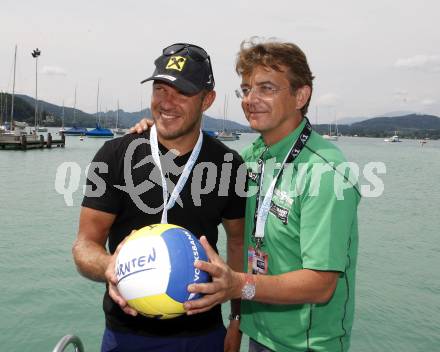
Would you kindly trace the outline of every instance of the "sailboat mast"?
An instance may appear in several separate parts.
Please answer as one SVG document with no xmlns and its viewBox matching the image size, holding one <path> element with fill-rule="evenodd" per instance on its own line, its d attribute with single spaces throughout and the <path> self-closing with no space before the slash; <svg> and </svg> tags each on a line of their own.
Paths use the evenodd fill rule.
<svg viewBox="0 0 440 352">
<path fill-rule="evenodd" d="M 117 110 L 116 125 L 116 129 L 118 128 L 119 114 L 119 100 L 117 100 Z"/>
<path fill-rule="evenodd" d="M 97 116 L 96 117 L 98 125 L 100 123 L 99 118 L 99 79 L 98 81 L 97 96 L 96 105 L 96 109 L 97 113 L 96 114 Z"/>
<path fill-rule="evenodd" d="M 225 97 L 223 111 L 223 131 L 226 131 L 226 123 L 227 107 L 228 100 L 227 98 L 227 94 L 225 94 Z"/>
<path fill-rule="evenodd" d="M 63 99 L 62 112 L 62 127 L 64 130 L 64 126 L 65 110 L 64 105 L 64 101 Z"/>
<path fill-rule="evenodd" d="M 0 91 L 0 127 L 3 123 L 3 91 Z"/>
<path fill-rule="evenodd" d="M 15 89 L 15 85 L 16 67 L 16 62 L 17 48 L 17 44 L 15 47 L 14 61 L 13 80 L 12 98 L 11 103 L 11 123 L 10 127 L 11 131 L 13 127 L 14 109 L 14 103 Z"/>
<path fill-rule="evenodd" d="M 318 105 L 316 105 L 315 110 L 315 124 L 317 127 L 318 123 Z"/>
<path fill-rule="evenodd" d="M 227 94 L 226 108 L 225 115 L 225 126 L 229 120 L 228 119 L 228 113 L 229 99 L 229 95 Z"/>
<path fill-rule="evenodd" d="M 332 134 L 332 124 L 330 120 L 329 125 L 329 136 L 333 135 Z M 328 107 L 329 114 L 329 118 L 331 115 L 331 107 Z"/>
<path fill-rule="evenodd" d="M 76 111 L 77 95 L 77 88 L 75 85 L 74 96 L 74 101 L 73 118 L 73 124 L 74 126 L 72 127 L 75 127 L 76 123 Z"/>
<path fill-rule="evenodd" d="M 4 103 L 3 107 L 4 111 L 5 123 L 7 122 L 8 110 L 7 111 L 8 105 L 8 97 L 7 93 L 5 93 L 4 98 Z"/>
</svg>

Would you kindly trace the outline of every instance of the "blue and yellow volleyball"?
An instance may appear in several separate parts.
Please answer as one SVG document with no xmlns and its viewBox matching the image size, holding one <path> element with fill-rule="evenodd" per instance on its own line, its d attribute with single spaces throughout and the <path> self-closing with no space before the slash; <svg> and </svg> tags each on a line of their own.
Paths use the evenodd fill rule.
<svg viewBox="0 0 440 352">
<path fill-rule="evenodd" d="M 181 227 L 170 224 L 156 224 L 147 226 L 131 234 L 124 243 L 117 257 L 115 269 L 118 282 L 118 290 L 129 306 L 145 316 L 161 319 L 169 319 L 177 317 L 185 313 L 183 302 L 199 298 L 200 294 L 190 294 L 187 289 L 188 284 L 208 282 L 209 278 L 208 274 L 194 267 L 194 261 L 198 259 L 207 261 L 206 253 L 198 240 L 192 233 Z"/>
</svg>

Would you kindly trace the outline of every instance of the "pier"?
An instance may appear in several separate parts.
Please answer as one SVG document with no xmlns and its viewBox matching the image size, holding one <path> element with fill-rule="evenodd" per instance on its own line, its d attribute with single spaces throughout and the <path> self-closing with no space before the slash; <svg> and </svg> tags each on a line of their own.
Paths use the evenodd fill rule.
<svg viewBox="0 0 440 352">
<path fill-rule="evenodd" d="M 51 133 L 47 133 L 47 139 L 45 139 L 43 135 L 23 134 L 16 135 L 14 134 L 0 134 L 0 150 L 10 149 L 21 150 L 37 149 L 58 147 L 65 148 L 65 137 L 63 133 L 61 133 L 60 139 L 53 139 Z"/>
</svg>

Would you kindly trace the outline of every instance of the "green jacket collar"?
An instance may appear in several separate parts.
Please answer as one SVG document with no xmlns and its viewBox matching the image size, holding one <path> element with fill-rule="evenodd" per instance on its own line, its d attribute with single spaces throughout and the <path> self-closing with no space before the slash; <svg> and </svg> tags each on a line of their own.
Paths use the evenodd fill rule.
<svg viewBox="0 0 440 352">
<path fill-rule="evenodd" d="M 295 141 L 299 136 L 304 127 L 306 122 L 304 117 L 301 122 L 295 130 L 278 142 L 268 147 L 267 151 L 263 154 L 263 160 L 267 160 L 271 158 L 275 157 L 277 162 L 282 162 Z M 260 135 L 253 143 L 254 154 L 258 159 L 262 154 L 267 147 L 265 144 L 263 139 Z"/>
</svg>

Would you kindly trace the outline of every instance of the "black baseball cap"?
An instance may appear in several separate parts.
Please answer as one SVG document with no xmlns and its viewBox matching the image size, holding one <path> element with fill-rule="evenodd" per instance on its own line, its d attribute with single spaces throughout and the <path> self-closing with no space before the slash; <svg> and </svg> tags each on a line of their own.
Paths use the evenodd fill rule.
<svg viewBox="0 0 440 352">
<path fill-rule="evenodd" d="M 142 81 L 141 83 L 153 80 L 156 81 L 161 81 L 171 85 L 183 93 L 189 95 L 194 95 L 205 89 L 208 90 L 213 90 L 215 85 L 210 58 L 206 51 L 202 48 L 193 44 L 183 43 L 177 43 L 169 46 L 164 49 L 162 55 L 155 60 L 155 64 L 156 68 L 152 76 Z"/>
</svg>

